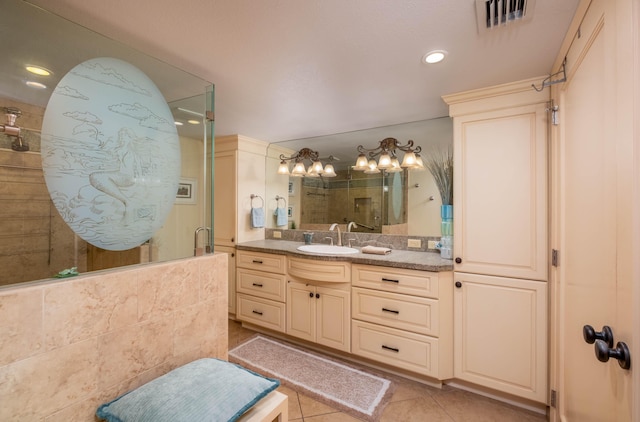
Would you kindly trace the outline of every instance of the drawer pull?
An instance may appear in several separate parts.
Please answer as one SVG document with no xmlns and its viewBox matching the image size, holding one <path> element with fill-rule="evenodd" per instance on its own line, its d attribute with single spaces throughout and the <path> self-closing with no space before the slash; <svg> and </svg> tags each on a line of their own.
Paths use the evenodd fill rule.
<svg viewBox="0 0 640 422">
<path fill-rule="evenodd" d="M 262 316 L 263 314 L 263 312 L 254 310 L 252 312 L 255 314 Z"/>
<path fill-rule="evenodd" d="M 257 264 L 261 264 L 264 262 L 261 260 L 254 259 L 252 262 Z"/>
<path fill-rule="evenodd" d="M 391 347 L 384 345 L 381 346 L 381 348 L 387 350 L 392 351 L 397 353 L 400 351 L 398 350 L 400 349 Z"/>
<path fill-rule="evenodd" d="M 395 314 L 399 314 L 399 311 L 395 310 L 388 309 L 386 308 L 382 308 L 383 313 L 384 312 L 387 312 Z"/>
<path fill-rule="evenodd" d="M 252 283 L 253 286 L 262 288 L 263 286 L 263 284 L 259 283 Z"/>
<path fill-rule="evenodd" d="M 399 280 L 390 279 L 386 278 L 382 278 L 382 281 L 388 282 L 399 283 Z"/>
</svg>

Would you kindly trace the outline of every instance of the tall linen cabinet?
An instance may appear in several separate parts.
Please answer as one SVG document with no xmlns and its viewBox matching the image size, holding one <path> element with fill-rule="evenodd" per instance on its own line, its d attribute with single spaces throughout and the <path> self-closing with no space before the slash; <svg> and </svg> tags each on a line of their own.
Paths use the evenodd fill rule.
<svg viewBox="0 0 640 422">
<path fill-rule="evenodd" d="M 264 179 L 265 175 L 265 160 L 268 143 L 240 135 L 215 137 L 214 168 L 214 228 L 213 235 L 214 251 L 229 253 L 229 313 L 235 316 L 236 310 L 236 244 L 248 241 L 264 239 L 264 228 L 252 228 L 250 219 L 251 207 L 265 207 L 266 196 Z M 252 200 L 251 195 L 257 196 Z"/>
<path fill-rule="evenodd" d="M 531 87 L 532 83 L 540 84 L 541 78 L 445 96 L 454 128 L 454 378 L 542 404 L 547 404 L 548 367 L 547 362 L 547 313 L 548 247 L 547 124 L 548 90 L 539 93 Z"/>
</svg>

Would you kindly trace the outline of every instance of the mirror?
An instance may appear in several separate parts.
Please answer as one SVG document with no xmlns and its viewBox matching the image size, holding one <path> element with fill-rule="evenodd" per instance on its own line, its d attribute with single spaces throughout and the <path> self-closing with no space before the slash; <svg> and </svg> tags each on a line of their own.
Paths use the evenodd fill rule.
<svg viewBox="0 0 640 422">
<path fill-rule="evenodd" d="M 67 269 L 75 267 L 79 273 L 119 266 L 155 261 L 165 261 L 194 255 L 194 230 L 202 226 L 211 227 L 211 182 L 206 176 L 210 166 L 203 158 L 213 139 L 212 125 L 205 117 L 205 110 L 212 110 L 213 85 L 208 82 L 25 2 L 12 0 L 4 3 L 0 21 L 5 41 L 1 49 L 4 60 L 0 61 L 0 112 L 4 129 L 6 125 L 5 114 L 10 108 L 17 116 L 10 130 L 0 130 L 0 239 L 0 265 L 3 269 L 0 286 L 52 277 Z M 46 108 L 55 87 L 68 72 L 80 63 L 96 57 L 108 57 L 125 61 L 138 68 L 152 80 L 168 104 L 174 121 L 182 123 L 178 128 L 181 162 L 180 182 L 175 201 L 164 224 L 148 241 L 125 251 L 108 251 L 88 244 L 70 230 L 51 200 L 43 175 L 41 156 L 41 130 Z M 24 68 L 28 64 L 41 66 L 51 71 L 49 76 L 31 74 Z M 83 160 L 82 151 L 71 149 L 66 152 L 70 161 Z M 105 139 L 113 138 L 113 134 L 103 130 Z M 207 239 L 200 239 L 200 245 L 206 243 Z M 20 139 L 16 135 L 19 127 Z"/>
<path fill-rule="evenodd" d="M 267 194 L 266 215 L 275 214 L 275 207 L 286 207 L 288 220 L 286 226 L 276 226 L 276 218 L 268 218 L 267 227 L 283 229 L 318 230 L 327 229 L 331 223 L 347 224 L 352 221 L 360 226 L 352 231 L 371 233 L 396 234 L 418 236 L 440 236 L 440 213 L 441 197 L 430 171 L 405 170 L 399 173 L 366 174 L 352 169 L 358 154 L 357 148 L 360 144 L 367 149 L 376 148 L 381 140 L 391 137 L 404 145 L 410 140 L 422 148 L 421 156 L 429 155 L 429 151 L 445 151 L 453 147 L 453 126 L 450 117 L 433 119 L 324 136 L 272 143 L 269 147 L 266 170 Z M 288 156 L 304 148 L 309 148 L 318 152 L 321 162 L 326 165 L 330 160 L 338 176 L 331 178 L 295 177 L 277 174 L 281 154 Z"/>
</svg>

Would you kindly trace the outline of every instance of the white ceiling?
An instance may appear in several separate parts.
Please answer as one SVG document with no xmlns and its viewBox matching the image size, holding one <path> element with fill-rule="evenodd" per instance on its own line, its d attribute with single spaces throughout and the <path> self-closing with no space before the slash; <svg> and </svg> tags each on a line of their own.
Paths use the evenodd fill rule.
<svg viewBox="0 0 640 422">
<path fill-rule="evenodd" d="M 237 133 L 271 142 L 329 134 L 440 117 L 448 114 L 442 95 L 549 74 L 579 0 L 536 0 L 532 16 L 529 20 L 480 34 L 477 30 L 475 0 L 100 0 L 27 0 L 32 3 L 214 83 L 216 87 L 216 136 Z M 435 48 L 449 51 L 445 61 L 435 65 L 421 64 L 421 57 Z"/>
</svg>

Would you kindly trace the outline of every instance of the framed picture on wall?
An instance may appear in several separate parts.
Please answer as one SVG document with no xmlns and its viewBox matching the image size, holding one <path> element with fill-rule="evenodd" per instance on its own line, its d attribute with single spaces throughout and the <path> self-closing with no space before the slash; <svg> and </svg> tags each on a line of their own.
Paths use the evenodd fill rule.
<svg viewBox="0 0 640 422">
<path fill-rule="evenodd" d="M 289 219 L 293 218 L 293 206 L 289 206 L 287 210 L 287 215 Z"/>
<path fill-rule="evenodd" d="M 196 178 L 180 178 L 176 195 L 175 204 L 196 204 L 197 182 Z"/>
<path fill-rule="evenodd" d="M 294 183 L 293 181 L 289 181 L 288 184 L 288 192 L 289 196 L 295 195 L 294 194 Z"/>
</svg>

